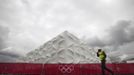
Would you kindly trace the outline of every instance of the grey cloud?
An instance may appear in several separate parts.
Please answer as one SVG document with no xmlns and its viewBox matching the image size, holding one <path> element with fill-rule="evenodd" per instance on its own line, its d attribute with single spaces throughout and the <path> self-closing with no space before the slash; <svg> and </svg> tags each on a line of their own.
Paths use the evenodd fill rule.
<svg viewBox="0 0 134 75">
<path fill-rule="evenodd" d="M 133 38 L 134 34 L 132 33 L 134 30 L 134 29 L 133 25 L 131 21 L 121 20 L 122 21 L 118 21 L 116 25 L 110 28 L 109 32 L 109 36 L 110 40 L 109 38 L 109 44 L 115 45 L 113 44 L 117 45 L 121 45 L 132 42 L 133 40 L 134 42 L 134 36 Z"/>
<path fill-rule="evenodd" d="M 134 54 L 134 42 L 130 42 L 132 43 L 128 43 L 121 46 L 119 48 L 120 51 L 124 51 L 124 53 L 130 54 Z"/>
<path fill-rule="evenodd" d="M 9 29 L 6 27 L 0 25 L 0 50 L 4 49 L 4 48 L 8 47 L 7 43 L 8 39 Z M 0 62 L 4 62 L 3 61 L 5 62 L 10 61 L 15 59 L 13 58 L 11 57 L 17 57 L 15 55 L 8 53 L 4 52 L 6 53 L 4 53 L 0 51 Z"/>
<path fill-rule="evenodd" d="M 9 30 L 8 28 L 0 25 L 0 50 L 8 46 L 7 45 L 6 42 L 7 44 L 7 42 Z"/>
<path fill-rule="evenodd" d="M 90 45 L 88 46 L 95 47 L 102 47 L 106 46 L 105 42 L 98 38 L 98 37 L 95 37 L 88 39 L 88 43 L 86 43 Z"/>
<path fill-rule="evenodd" d="M 10 57 L 16 58 L 20 56 L 19 54 L 9 52 L 3 51 L 2 52 L 1 50 L 0 55 Z"/>
<path fill-rule="evenodd" d="M 18 58 L 20 57 L 16 57 L 12 56 L 5 54 L 7 55 L 3 54 L 0 53 L 0 62 L 14 62 L 20 59 Z"/>
<path fill-rule="evenodd" d="M 0 53 L 0 62 L 6 62 L 10 61 L 10 62 L 14 60 L 11 56 L 1 55 Z"/>
<path fill-rule="evenodd" d="M 107 30 L 106 31 L 107 35 L 103 36 L 105 38 L 98 38 L 97 36 L 93 38 L 89 39 L 88 38 L 88 43 L 90 46 L 97 47 L 105 47 L 103 48 L 108 47 L 112 49 L 112 50 L 116 50 L 120 48 L 120 47 L 124 47 L 124 45 L 126 45 L 130 43 L 134 42 L 134 33 L 133 35 L 134 31 L 134 22 L 133 21 L 123 20 L 118 20 L 120 21 L 116 22 L 116 24 L 112 26 Z M 131 47 L 132 49 L 132 46 L 129 46 L 129 47 L 132 51 Z M 128 46 L 126 47 L 128 48 Z"/>
</svg>

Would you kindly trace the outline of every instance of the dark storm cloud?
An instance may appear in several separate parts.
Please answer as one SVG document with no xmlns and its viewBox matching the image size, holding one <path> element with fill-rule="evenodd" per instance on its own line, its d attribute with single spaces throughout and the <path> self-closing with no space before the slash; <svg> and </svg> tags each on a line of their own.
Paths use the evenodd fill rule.
<svg viewBox="0 0 134 75">
<path fill-rule="evenodd" d="M 0 25 L 0 50 L 6 47 L 6 43 L 8 38 L 9 29 L 6 27 Z"/>
</svg>

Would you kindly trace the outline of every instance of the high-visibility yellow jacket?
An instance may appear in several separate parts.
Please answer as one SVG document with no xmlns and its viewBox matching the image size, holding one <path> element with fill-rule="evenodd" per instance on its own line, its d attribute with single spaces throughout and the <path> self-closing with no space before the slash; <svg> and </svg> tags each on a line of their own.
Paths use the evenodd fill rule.
<svg viewBox="0 0 134 75">
<path fill-rule="evenodd" d="M 98 53 L 99 55 L 99 59 L 101 60 L 105 60 L 106 56 L 105 52 L 103 51 L 102 51 Z"/>
</svg>

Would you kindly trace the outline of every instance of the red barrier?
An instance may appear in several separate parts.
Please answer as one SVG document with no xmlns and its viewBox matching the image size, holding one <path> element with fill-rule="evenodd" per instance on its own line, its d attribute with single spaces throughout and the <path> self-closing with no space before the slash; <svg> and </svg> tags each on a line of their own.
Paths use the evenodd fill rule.
<svg viewBox="0 0 134 75">
<path fill-rule="evenodd" d="M 80 67 L 81 74 L 87 75 L 87 74 L 91 75 L 92 74 L 100 74 L 101 73 L 100 69 L 100 65 L 98 64 L 81 64 Z"/>
<path fill-rule="evenodd" d="M 48 75 L 62 75 L 66 74 L 73 75 L 79 75 L 80 73 L 80 69 L 78 64 L 45 64 L 44 67 L 43 72 L 46 72 L 43 74 Z"/>
<path fill-rule="evenodd" d="M 101 68 L 100 66 L 102 65 L 98 64 L 41 64 L 25 63 L 0 63 L 0 74 L 14 74 L 12 75 L 18 74 L 25 75 L 23 74 L 38 75 L 100 75 L 101 73 Z M 113 63 L 115 64 L 107 64 L 107 67 L 111 69 L 114 73 L 118 75 L 122 74 L 124 75 L 124 74 L 128 75 L 129 74 L 134 75 L 134 63 L 125 64 L 121 63 L 119 64 Z M 107 73 L 106 71 L 107 75 L 109 75 L 108 71 Z"/>
<path fill-rule="evenodd" d="M 123 64 L 119 63 L 121 64 L 115 64 L 116 70 L 115 72 L 119 74 L 133 74 L 134 75 L 134 63 L 128 64 Z"/>
<path fill-rule="evenodd" d="M 21 63 L 0 63 L 0 74 L 31 74 L 40 75 L 40 74 L 42 71 L 42 64 L 35 64 Z"/>
</svg>

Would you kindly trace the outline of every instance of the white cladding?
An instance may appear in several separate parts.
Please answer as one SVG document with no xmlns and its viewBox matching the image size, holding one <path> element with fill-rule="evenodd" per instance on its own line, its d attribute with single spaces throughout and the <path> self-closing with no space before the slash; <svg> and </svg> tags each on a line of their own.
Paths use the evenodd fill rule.
<svg viewBox="0 0 134 75">
<path fill-rule="evenodd" d="M 56 37 L 51 40 L 47 42 L 43 45 L 33 51 L 29 52 L 24 59 L 25 61 L 35 63 L 98 63 L 99 61 L 96 55 L 96 52 L 92 49 L 89 48 L 88 45 L 85 44 L 81 42 L 81 40 L 76 37 L 68 32 L 66 31 L 62 33 Z"/>
</svg>

